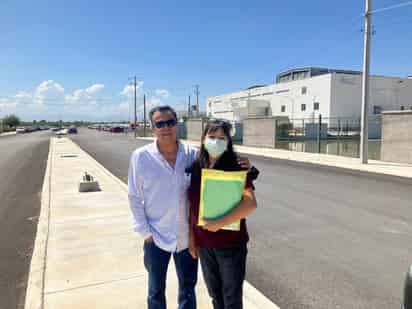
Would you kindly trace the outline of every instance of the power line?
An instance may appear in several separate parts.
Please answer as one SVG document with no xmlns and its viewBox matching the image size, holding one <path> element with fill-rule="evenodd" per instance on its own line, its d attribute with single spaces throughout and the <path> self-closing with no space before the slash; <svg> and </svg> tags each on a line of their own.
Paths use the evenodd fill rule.
<svg viewBox="0 0 412 309">
<path fill-rule="evenodd" d="M 386 7 L 385 7 L 371 11 L 370 13 L 377 13 L 394 9 L 402 7 L 410 6 L 412 5 L 412 1 L 408 1 L 406 2 L 405 2 L 390 6 Z"/>
</svg>

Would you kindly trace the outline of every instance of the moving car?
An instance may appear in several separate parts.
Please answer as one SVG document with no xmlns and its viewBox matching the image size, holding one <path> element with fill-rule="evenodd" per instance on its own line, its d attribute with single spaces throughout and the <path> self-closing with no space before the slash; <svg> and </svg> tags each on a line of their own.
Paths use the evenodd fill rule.
<svg viewBox="0 0 412 309">
<path fill-rule="evenodd" d="M 72 126 L 70 128 L 69 126 L 68 133 L 69 134 L 77 134 L 78 132 L 76 127 Z"/>
</svg>

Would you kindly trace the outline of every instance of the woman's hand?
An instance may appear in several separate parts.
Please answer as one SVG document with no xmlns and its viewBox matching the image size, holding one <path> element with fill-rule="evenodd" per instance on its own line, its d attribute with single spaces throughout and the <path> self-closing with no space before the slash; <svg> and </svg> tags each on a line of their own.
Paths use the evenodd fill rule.
<svg viewBox="0 0 412 309">
<path fill-rule="evenodd" d="M 250 162 L 248 158 L 240 158 L 240 156 L 237 160 L 238 164 L 243 168 L 248 170 L 252 167 L 251 166 Z"/>
<path fill-rule="evenodd" d="M 211 232 L 216 232 L 221 229 L 224 225 L 225 224 L 220 221 L 222 220 L 209 220 L 203 219 L 204 224 L 202 227 L 202 228 L 207 230 Z"/>
</svg>

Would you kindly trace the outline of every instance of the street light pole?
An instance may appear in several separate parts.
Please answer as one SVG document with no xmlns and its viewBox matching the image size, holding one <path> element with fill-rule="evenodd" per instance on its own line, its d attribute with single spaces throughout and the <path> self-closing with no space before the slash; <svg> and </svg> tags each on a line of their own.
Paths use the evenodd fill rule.
<svg viewBox="0 0 412 309">
<path fill-rule="evenodd" d="M 362 101 L 361 124 L 361 140 L 360 159 L 363 164 L 368 164 L 368 115 L 369 93 L 369 81 L 370 59 L 371 23 L 372 0 L 365 0 L 365 18 L 364 41 L 364 57 L 363 64 L 362 87 Z"/>
</svg>

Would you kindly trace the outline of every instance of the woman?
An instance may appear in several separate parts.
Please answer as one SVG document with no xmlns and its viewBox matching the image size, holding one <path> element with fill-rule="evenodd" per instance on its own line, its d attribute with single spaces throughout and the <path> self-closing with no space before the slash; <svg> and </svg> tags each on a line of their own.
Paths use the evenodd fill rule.
<svg viewBox="0 0 412 309">
<path fill-rule="evenodd" d="M 201 169 L 206 168 L 227 171 L 238 171 L 242 169 L 237 160 L 237 156 L 234 150 L 230 133 L 231 127 L 228 122 L 217 120 L 207 123 L 202 135 L 200 151 L 197 160 L 193 163 L 191 180 L 188 194 L 190 203 L 191 223 L 189 251 L 194 258 L 200 258 L 204 279 L 215 309 L 243 309 L 242 296 L 242 290 L 245 272 L 248 236 L 245 218 L 256 209 L 256 200 L 253 192 L 252 175 L 248 174 L 245 187 L 242 194 L 242 200 L 234 209 L 224 216 L 216 220 L 210 221 L 205 220 L 205 226 L 198 226 L 201 179 Z M 241 220 L 240 231 L 221 230 L 222 226 Z"/>
</svg>

